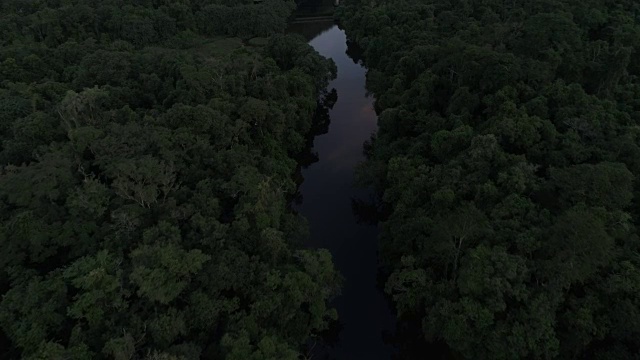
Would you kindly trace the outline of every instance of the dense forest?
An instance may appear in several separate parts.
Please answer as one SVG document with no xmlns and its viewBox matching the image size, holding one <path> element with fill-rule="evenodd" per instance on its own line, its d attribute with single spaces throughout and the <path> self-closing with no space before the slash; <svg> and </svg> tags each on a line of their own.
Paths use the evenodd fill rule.
<svg viewBox="0 0 640 360">
<path fill-rule="evenodd" d="M 457 359 L 638 359 L 640 346 L 640 244 L 638 236 L 640 199 L 640 4 L 633 0 L 349 0 L 338 15 L 350 39 L 364 49 L 364 63 L 369 67 L 368 89 L 376 95 L 380 129 L 365 149 L 369 159 L 360 169 L 358 176 L 380 194 L 382 213 L 380 255 L 388 294 L 392 297 L 401 321 L 417 323 L 424 340 L 446 344 Z"/>
<path fill-rule="evenodd" d="M 295 4 L 291 1 L 159 0 L 3 0 L 0 4 L 0 284 L 0 359 L 86 359 L 147 360 L 232 359 L 298 359 L 302 344 L 337 316 L 327 303 L 339 290 L 340 278 L 327 251 L 303 249 L 306 222 L 289 209 L 289 202 L 296 190 L 295 174 L 299 155 L 304 153 L 314 127 L 313 116 L 327 83 L 335 76 L 335 66 L 298 38 L 280 35 Z"/>
</svg>

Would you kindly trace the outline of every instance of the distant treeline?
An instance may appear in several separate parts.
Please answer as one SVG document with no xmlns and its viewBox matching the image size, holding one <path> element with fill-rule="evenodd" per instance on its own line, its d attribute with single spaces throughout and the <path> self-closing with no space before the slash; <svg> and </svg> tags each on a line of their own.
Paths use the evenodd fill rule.
<svg viewBox="0 0 640 360">
<path fill-rule="evenodd" d="M 377 1 L 349 0 L 338 14 L 350 39 L 362 47 L 368 69 L 368 89 L 376 95 L 380 129 L 366 148 L 370 159 L 361 167 L 360 178 L 377 188 L 386 217 L 382 223 L 381 264 L 386 274 L 386 291 L 394 300 L 401 320 L 419 322 L 425 340 L 445 342 L 456 356 L 469 359 L 637 359 L 640 346 L 640 243 L 638 238 L 640 145 L 640 3 L 630 0 L 516 0 L 512 1 L 430 0 Z"/>
<path fill-rule="evenodd" d="M 337 293 L 340 281 L 328 252 L 301 249 L 307 229 L 304 220 L 290 211 L 286 200 L 296 191 L 294 158 L 306 148 L 318 97 L 335 73 L 335 66 L 299 39 L 280 35 L 248 41 L 225 36 L 264 37 L 281 32 L 294 4 L 286 1 L 266 0 L 259 5 L 205 1 L 113 1 L 65 0 L 31 1 L 5 0 L 0 3 L 0 292 L 0 359 L 62 360 L 99 359 L 195 360 L 200 359 L 298 359 L 301 346 L 337 315 L 326 303 Z"/>
<path fill-rule="evenodd" d="M 264 0 L 256 4 L 251 0 L 238 1 L 234 0 L 108 0 L 101 1 L 83 0 L 43 0 L 35 1 L 13 0 L 3 0 L 0 8 L 3 12 L 0 24 L 0 45 L 6 45 L 28 37 L 44 46 L 55 46 L 72 39 L 78 41 L 90 38 L 100 41 L 125 40 L 136 46 L 144 46 L 169 39 L 185 31 L 208 35 L 227 35 L 233 36 L 270 35 L 285 30 L 287 18 L 295 8 L 294 1 L 276 0 Z"/>
</svg>

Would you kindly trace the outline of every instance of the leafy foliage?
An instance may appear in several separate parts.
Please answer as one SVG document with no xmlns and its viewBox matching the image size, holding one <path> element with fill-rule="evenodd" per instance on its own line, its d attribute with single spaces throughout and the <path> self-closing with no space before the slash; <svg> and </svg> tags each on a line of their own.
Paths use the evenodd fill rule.
<svg viewBox="0 0 640 360">
<path fill-rule="evenodd" d="M 266 0 L 262 3 L 213 1 L 6 1 L 0 4 L 0 74 L 0 242 L 4 248 L 0 261 L 2 298 L 0 309 L 1 342 L 7 337 L 7 352 L 0 355 L 4 359 L 124 359 L 179 360 L 207 358 L 252 359 L 296 359 L 300 346 L 337 316 L 326 304 L 338 291 L 339 277 L 326 250 L 301 250 L 299 240 L 304 234 L 304 221 L 288 209 L 287 197 L 295 192 L 296 157 L 305 150 L 319 94 L 335 75 L 335 66 L 297 38 L 279 35 L 294 4 L 288 1 Z M 231 36 L 270 36 L 264 47 L 252 47 Z"/>
<path fill-rule="evenodd" d="M 369 69 L 368 88 L 376 95 L 380 129 L 367 148 L 369 159 L 359 170 L 364 181 L 378 188 L 387 216 L 382 224 L 381 247 L 382 264 L 388 275 L 386 287 L 403 319 L 421 318 L 424 338 L 431 341 L 443 341 L 460 357 L 478 359 L 563 358 L 633 359 L 640 345 L 639 293 L 630 290 L 640 285 L 640 246 L 637 233 L 640 163 L 639 115 L 640 69 L 633 60 L 640 52 L 640 6 L 635 1 L 571 0 L 529 1 L 408 0 L 404 1 L 359 1 L 351 1 L 338 11 L 350 39 L 364 48 L 364 59 Z"/>
</svg>

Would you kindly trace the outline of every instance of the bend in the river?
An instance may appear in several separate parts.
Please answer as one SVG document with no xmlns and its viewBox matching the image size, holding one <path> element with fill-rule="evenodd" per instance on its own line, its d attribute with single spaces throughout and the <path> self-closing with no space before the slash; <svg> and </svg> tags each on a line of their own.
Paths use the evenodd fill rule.
<svg viewBox="0 0 640 360">
<path fill-rule="evenodd" d="M 368 191 L 354 187 L 354 173 L 356 165 L 364 160 L 363 145 L 377 128 L 377 117 L 373 107 L 373 98 L 367 96 L 365 85 L 366 69 L 347 56 L 347 43 L 345 33 L 331 21 L 322 20 L 314 22 L 293 22 L 289 31 L 302 34 L 321 55 L 333 59 L 337 66 L 338 76 L 328 87 L 336 89 L 338 98 L 330 113 L 331 122 L 327 133 L 314 138 L 313 150 L 318 154 L 319 161 L 302 170 L 303 182 L 300 188 L 302 201 L 298 209 L 309 221 L 311 235 L 309 247 L 326 248 L 332 253 L 336 266 L 345 278 L 342 294 L 334 303 L 339 315 L 340 329 L 334 342 L 330 344 L 326 341 L 316 346 L 312 352 L 314 359 L 391 359 L 394 348 L 386 343 L 384 338 L 395 329 L 394 317 L 385 298 L 377 286 L 377 227 L 372 225 L 359 224 L 352 210 L 352 198 L 366 199 L 371 195 Z"/>
</svg>

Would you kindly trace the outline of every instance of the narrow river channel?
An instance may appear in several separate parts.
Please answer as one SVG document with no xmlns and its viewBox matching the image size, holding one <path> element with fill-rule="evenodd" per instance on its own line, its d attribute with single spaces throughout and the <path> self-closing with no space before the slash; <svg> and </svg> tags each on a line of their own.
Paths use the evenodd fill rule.
<svg viewBox="0 0 640 360">
<path fill-rule="evenodd" d="M 336 88 L 338 98 L 330 113 L 331 122 L 327 133 L 316 137 L 312 148 L 320 160 L 302 171 L 304 180 L 299 190 L 302 196 L 302 201 L 297 210 L 308 219 L 311 235 L 309 247 L 328 249 L 332 253 L 336 266 L 345 278 L 342 294 L 334 304 L 338 311 L 341 328 L 335 343 L 330 346 L 321 345 L 322 350 L 312 350 L 313 359 L 363 360 L 382 359 L 391 359 L 394 348 L 384 342 L 385 334 L 392 333 L 395 327 L 394 318 L 385 298 L 376 285 L 377 265 L 377 226 L 359 224 L 352 210 L 351 202 L 353 198 L 368 199 L 370 195 L 368 191 L 354 187 L 354 173 L 356 165 L 363 160 L 363 144 L 377 128 L 377 117 L 373 108 L 373 98 L 367 96 L 365 85 L 366 68 L 352 60 L 347 54 L 347 43 L 345 33 L 332 23 L 327 21 L 323 24 L 296 24 L 289 31 L 303 34 L 320 54 L 336 62 L 338 73 L 337 78 L 329 85 L 329 89 Z"/>
</svg>

